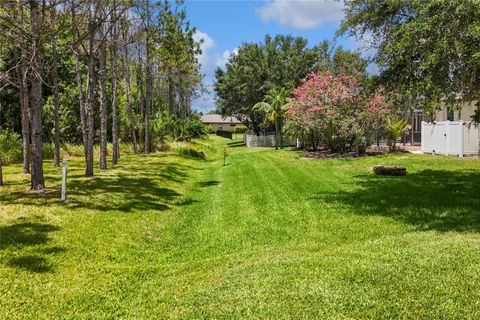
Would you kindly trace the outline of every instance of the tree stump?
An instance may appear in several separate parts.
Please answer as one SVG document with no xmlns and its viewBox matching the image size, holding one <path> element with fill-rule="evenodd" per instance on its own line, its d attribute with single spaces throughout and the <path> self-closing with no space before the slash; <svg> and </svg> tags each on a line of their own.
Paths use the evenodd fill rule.
<svg viewBox="0 0 480 320">
<path fill-rule="evenodd" d="M 373 170 L 376 175 L 380 175 L 397 176 L 405 176 L 406 174 L 406 169 L 405 167 L 387 166 L 382 166 L 378 165 L 373 167 Z"/>
</svg>

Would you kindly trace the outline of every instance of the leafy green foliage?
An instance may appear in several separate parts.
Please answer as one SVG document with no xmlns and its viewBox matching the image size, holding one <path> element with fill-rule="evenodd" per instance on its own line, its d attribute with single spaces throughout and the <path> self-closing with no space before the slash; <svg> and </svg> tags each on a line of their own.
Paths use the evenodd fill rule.
<svg viewBox="0 0 480 320">
<path fill-rule="evenodd" d="M 273 37 L 267 35 L 263 43 L 245 43 L 240 46 L 237 53 L 231 55 L 226 66 L 226 70 L 218 69 L 216 73 L 215 91 L 218 97 L 217 104 L 222 114 L 233 115 L 245 122 L 249 127 L 258 133 L 265 128 L 262 115 L 257 113 L 253 107 L 257 102 L 262 101 L 273 89 L 284 88 L 288 92 L 298 86 L 307 75 L 313 71 L 322 71 L 327 70 L 365 76 L 367 63 L 358 52 L 345 51 L 340 47 L 333 50 L 326 41 L 310 49 L 305 38 L 280 35 Z"/>
<path fill-rule="evenodd" d="M 472 119 L 476 124 L 480 124 L 480 101 L 478 101 L 477 104 L 477 108 L 476 108 L 472 117 Z"/>
<path fill-rule="evenodd" d="M 288 96 L 289 94 L 285 88 L 281 88 L 280 90 L 272 89 L 269 92 L 265 97 L 265 101 L 256 103 L 253 108 L 261 113 L 265 115 L 267 120 L 273 123 L 282 122 L 285 114 L 288 111 L 287 104 L 289 100 Z"/>
<path fill-rule="evenodd" d="M 0 156 L 3 164 L 7 165 L 11 163 L 20 161 L 22 158 L 22 145 L 21 138 L 19 134 L 9 129 L 0 130 Z"/>
<path fill-rule="evenodd" d="M 67 84 L 62 82 L 62 87 L 59 94 L 60 132 L 63 141 L 75 144 L 78 144 L 82 142 L 82 130 L 80 121 L 78 120 L 80 116 L 80 111 L 78 107 L 78 90 L 76 86 L 65 85 Z M 50 95 L 45 103 L 43 112 L 45 132 L 50 139 L 53 139 L 54 133 L 54 115 L 53 95 Z"/>
<path fill-rule="evenodd" d="M 184 120 L 184 124 L 183 124 L 185 136 L 186 135 L 193 139 L 199 138 L 204 138 L 208 133 L 208 129 L 206 125 L 201 122 L 201 117 L 199 114 L 195 113 L 193 115 L 188 118 Z"/>
<path fill-rule="evenodd" d="M 285 115 L 288 110 L 287 105 L 289 93 L 284 87 L 279 90 L 273 87 L 266 96 L 264 102 L 259 102 L 254 105 L 253 109 L 264 115 L 265 115 L 267 121 L 275 125 L 276 141 L 275 146 L 283 148 L 283 140 L 282 136 L 283 124 Z"/>
<path fill-rule="evenodd" d="M 480 86 L 478 44 L 480 40 L 480 2 L 476 0 L 420 0 L 398 1 L 368 0 L 346 0 L 346 18 L 341 31 L 360 37 L 370 38 L 370 42 L 377 50 L 375 61 L 380 67 L 379 85 L 390 93 L 391 97 L 401 105 L 420 108 L 431 114 L 438 108 L 441 100 L 445 101 L 449 107 L 457 107 L 461 100 L 478 98 Z"/>
<path fill-rule="evenodd" d="M 159 6 L 160 8 L 157 19 L 157 24 L 154 29 L 155 53 L 159 63 L 159 68 L 163 74 L 167 75 L 168 89 L 168 111 L 180 118 L 184 118 L 189 109 L 189 104 L 190 98 L 196 94 L 196 90 L 202 78 L 200 74 L 200 67 L 197 56 L 201 53 L 200 42 L 195 41 L 194 36 L 196 29 L 191 27 L 187 17 L 186 11 L 183 1 L 177 1 L 174 6 L 170 1 L 163 1 Z"/>
<path fill-rule="evenodd" d="M 395 120 L 388 119 L 385 127 L 387 143 L 391 146 L 393 151 L 395 151 L 397 142 L 402 136 L 404 132 L 410 128 L 410 126 L 407 121 L 403 119 L 399 119 Z"/>
<path fill-rule="evenodd" d="M 247 132 L 248 131 L 248 127 L 243 124 L 238 124 L 234 127 L 233 132 L 233 133 L 238 134 L 242 134 Z"/>
<path fill-rule="evenodd" d="M 208 129 L 201 121 L 201 116 L 196 113 L 193 114 L 189 117 L 184 119 L 180 119 L 173 115 L 167 112 L 162 112 L 152 119 L 151 129 L 152 131 L 152 136 L 157 140 L 157 144 L 162 145 L 168 140 L 175 140 L 178 138 L 186 138 L 190 139 L 195 138 L 204 138 L 208 133 Z"/>
</svg>

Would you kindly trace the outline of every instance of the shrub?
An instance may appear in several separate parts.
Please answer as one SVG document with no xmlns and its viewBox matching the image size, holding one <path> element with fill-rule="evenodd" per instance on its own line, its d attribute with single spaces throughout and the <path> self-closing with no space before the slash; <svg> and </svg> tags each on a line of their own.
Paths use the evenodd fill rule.
<svg viewBox="0 0 480 320">
<path fill-rule="evenodd" d="M 156 144 L 160 146 L 164 145 L 169 140 L 175 140 L 180 137 L 201 138 L 205 137 L 208 133 L 207 128 L 200 120 L 200 115 L 196 114 L 191 115 L 189 118 L 183 119 L 178 119 L 177 117 L 166 112 L 161 112 L 151 121 L 152 138 L 156 140 Z"/>
<path fill-rule="evenodd" d="M 7 165 L 14 162 L 20 162 L 23 156 L 22 151 L 22 143 L 21 138 L 19 134 L 9 129 L 5 129 L 0 132 L 0 155 L 3 164 Z"/>
<path fill-rule="evenodd" d="M 43 143 L 42 148 L 42 153 L 43 159 L 53 159 L 54 155 L 54 144 L 52 143 Z"/>
<path fill-rule="evenodd" d="M 471 117 L 474 123 L 479 124 L 480 124 L 480 101 L 477 101 L 476 106 L 476 110 L 475 108 L 474 113 Z"/>
<path fill-rule="evenodd" d="M 214 134 L 215 132 L 215 131 L 212 125 L 206 125 L 206 130 L 207 134 Z"/>
<path fill-rule="evenodd" d="M 192 138 L 201 138 L 205 137 L 208 133 L 207 128 L 207 126 L 201 122 L 201 118 L 199 114 L 193 114 L 192 116 L 184 120 L 183 119 L 184 123 L 183 125 L 184 129 L 184 135 L 188 136 Z"/>
<path fill-rule="evenodd" d="M 176 137 L 181 135 L 179 130 L 180 126 L 179 120 L 174 116 L 166 112 L 162 112 L 155 117 L 151 120 L 151 131 L 152 137 L 155 141 L 157 145 L 161 145 L 165 144 L 165 141 L 169 139 L 175 139 Z"/>
<path fill-rule="evenodd" d="M 238 124 L 234 127 L 234 131 L 232 131 L 236 134 L 243 134 L 247 132 L 248 131 L 248 127 L 243 124 Z"/>
<path fill-rule="evenodd" d="M 323 143 L 333 152 L 345 151 L 347 146 L 354 147 L 360 152 L 364 151 L 370 143 L 370 138 L 374 128 L 387 112 L 380 97 L 376 96 L 372 97 L 364 95 L 358 79 L 352 76 L 338 75 L 326 71 L 318 74 L 311 74 L 307 81 L 293 91 L 293 98 L 288 105 L 287 120 L 291 133 L 296 131 L 297 135 L 305 144 L 309 144 L 309 137 L 312 137 L 310 144 L 315 148 L 317 142 Z"/>
<path fill-rule="evenodd" d="M 395 151 L 396 147 L 396 142 L 400 139 L 404 132 L 410 128 L 410 127 L 407 122 L 403 119 L 393 120 L 389 119 L 385 128 L 386 132 L 386 134 L 387 144 L 392 147 L 392 151 Z"/>
</svg>

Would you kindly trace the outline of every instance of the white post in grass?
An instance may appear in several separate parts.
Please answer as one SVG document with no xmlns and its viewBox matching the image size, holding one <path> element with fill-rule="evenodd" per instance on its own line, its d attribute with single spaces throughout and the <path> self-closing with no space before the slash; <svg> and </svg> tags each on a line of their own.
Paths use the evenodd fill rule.
<svg viewBox="0 0 480 320">
<path fill-rule="evenodd" d="M 62 164 L 63 162 L 62 173 L 62 179 L 61 196 L 61 200 L 62 202 L 66 202 L 66 188 L 67 170 L 67 160 L 65 159 L 63 159 Z"/>
</svg>

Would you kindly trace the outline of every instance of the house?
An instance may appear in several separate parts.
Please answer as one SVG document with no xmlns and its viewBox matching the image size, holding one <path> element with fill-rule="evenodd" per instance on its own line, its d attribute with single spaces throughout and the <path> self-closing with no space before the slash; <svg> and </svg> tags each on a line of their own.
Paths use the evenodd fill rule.
<svg viewBox="0 0 480 320">
<path fill-rule="evenodd" d="M 477 107 L 476 104 L 477 100 L 461 102 L 456 111 L 447 107 L 444 102 L 440 102 L 440 109 L 435 112 L 433 116 L 429 116 L 425 115 L 422 109 L 414 109 L 409 117 L 409 121 L 412 128 L 406 132 L 401 140 L 412 145 L 421 145 L 422 127 L 422 122 L 425 121 L 429 122 L 436 121 L 434 122 L 453 121 L 463 121 L 470 123 Z"/>
<path fill-rule="evenodd" d="M 227 116 L 223 116 L 219 114 L 206 114 L 201 117 L 201 122 L 212 127 L 214 131 L 226 131 L 233 132 L 235 126 L 242 123 L 241 121 L 234 117 Z"/>
<path fill-rule="evenodd" d="M 480 151 L 479 145 L 480 131 L 479 126 L 472 121 L 477 106 L 475 101 L 460 102 L 458 110 L 449 109 L 442 101 L 440 110 L 436 113 L 431 122 L 422 122 L 421 135 L 421 151 L 425 153 L 452 155 L 457 155 L 461 157 L 468 155 L 478 155 Z"/>
<path fill-rule="evenodd" d="M 460 103 L 458 110 L 454 110 L 447 108 L 443 102 L 441 103 L 441 107 L 434 117 L 434 121 L 461 121 L 459 120 L 467 121 L 471 121 L 477 107 L 476 104 L 477 101 L 468 101 Z"/>
</svg>

